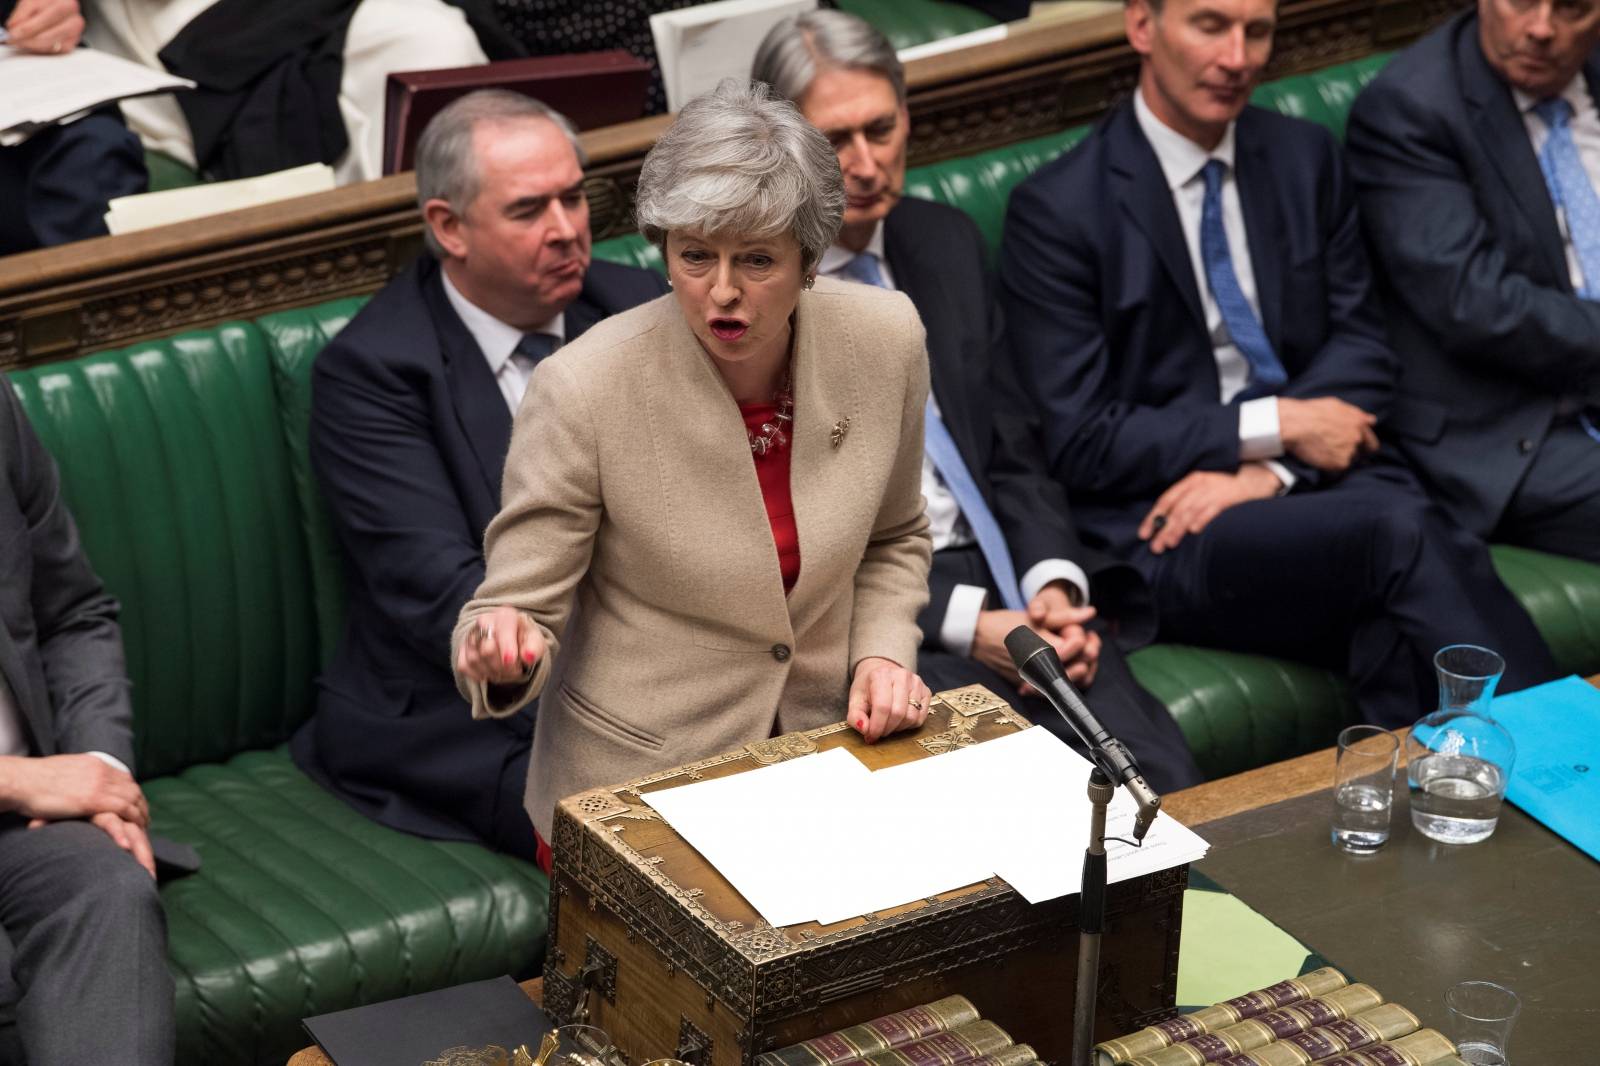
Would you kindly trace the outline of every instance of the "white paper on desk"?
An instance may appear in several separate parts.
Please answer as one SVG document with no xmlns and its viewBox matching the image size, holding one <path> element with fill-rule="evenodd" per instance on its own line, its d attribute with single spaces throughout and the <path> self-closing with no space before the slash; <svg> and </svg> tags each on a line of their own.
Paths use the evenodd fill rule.
<svg viewBox="0 0 1600 1066">
<path fill-rule="evenodd" d="M 324 163 L 312 163 L 263 175 L 119 197 L 109 202 L 105 220 L 110 234 L 121 234 L 238 210 L 334 189 L 336 185 L 333 168 Z"/>
<path fill-rule="evenodd" d="M 649 802 L 775 927 L 814 920 L 827 924 L 915 901 L 998 875 L 1034 904 L 1079 891 L 1089 816 L 1086 786 L 1090 765 L 1044 729 L 1031 729 L 929 758 L 871 772 L 842 748 L 745 773 L 649 794 Z M 1204 857 L 1205 842 L 1165 814 L 1157 819 L 1141 848 L 1108 844 L 1108 880 L 1120 881 Z M 1135 810 L 1132 799 L 1119 789 L 1108 816 L 1108 835 L 1130 836 Z"/>
<path fill-rule="evenodd" d="M 849 819 L 856 818 L 873 774 L 857 759 L 842 747 L 750 771 L 646 794 L 647 801 L 775 927 L 815 920 L 819 892 L 837 867 L 829 841 Z"/>
<path fill-rule="evenodd" d="M 747 78 L 759 44 L 773 25 L 787 16 L 817 8 L 816 0 L 720 0 L 649 16 L 669 109 L 675 113 L 691 98 L 714 88 L 725 77 Z"/>
<path fill-rule="evenodd" d="M 0 145 L 13 147 L 41 128 L 116 100 L 196 86 L 194 82 L 89 48 L 79 48 L 63 55 L 33 55 L 0 45 Z"/>
</svg>

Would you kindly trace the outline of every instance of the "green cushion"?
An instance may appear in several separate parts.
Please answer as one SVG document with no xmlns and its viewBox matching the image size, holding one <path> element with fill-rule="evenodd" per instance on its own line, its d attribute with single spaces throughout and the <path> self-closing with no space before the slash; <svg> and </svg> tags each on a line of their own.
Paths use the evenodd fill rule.
<svg viewBox="0 0 1600 1066">
<path fill-rule="evenodd" d="M 282 750 L 245 753 L 223 765 L 203 765 L 146 783 L 155 832 L 193 845 L 203 859 L 200 872 L 165 885 L 161 893 L 168 918 L 171 966 L 176 980 L 180 1063 L 281 1065 L 294 1050 L 309 1043 L 299 1019 L 324 1012 L 503 974 L 532 977 L 540 963 L 547 923 L 548 880 L 532 865 L 470 844 L 427 841 L 378 826 L 330 795 L 299 772 Z"/>
<path fill-rule="evenodd" d="M 637 232 L 593 243 L 592 250 L 594 257 L 619 264 L 652 270 L 665 275 L 665 266 L 658 248 Z"/>
<path fill-rule="evenodd" d="M 838 0 L 837 7 L 870 23 L 886 36 L 897 50 L 903 49 L 995 25 L 996 20 L 974 8 L 952 0 Z"/>
<path fill-rule="evenodd" d="M 147 150 L 144 156 L 149 180 L 148 191 L 153 192 L 193 186 L 202 183 L 199 174 L 176 159 L 160 151 Z"/>
<path fill-rule="evenodd" d="M 143 779 L 283 741 L 304 716 L 316 663 L 316 627 L 309 571 L 261 333 L 249 323 L 228 323 L 215 328 L 19 372 L 12 379 L 33 424 L 62 466 L 63 487 L 92 563 L 120 604 L 134 700 L 136 768 Z"/>
<path fill-rule="evenodd" d="M 308 553 L 322 664 L 327 662 L 341 636 L 345 611 L 344 563 L 322 492 L 311 463 L 309 453 L 309 422 L 311 406 L 311 371 L 316 357 L 328 340 L 348 323 L 366 302 L 367 297 L 349 298 L 264 316 L 257 320 L 269 350 L 282 435 Z"/>
<path fill-rule="evenodd" d="M 1491 547 L 1494 564 L 1503 582 L 1516 594 L 1545 639 L 1561 669 L 1584 676 L 1600 673 L 1600 565 L 1505 545 Z"/>
<path fill-rule="evenodd" d="M 1348 112 L 1356 96 L 1389 59 L 1392 53 L 1384 52 L 1370 55 L 1358 60 L 1305 74 L 1283 78 L 1263 85 L 1253 94 L 1252 103 L 1324 125 L 1342 141 Z"/>
</svg>

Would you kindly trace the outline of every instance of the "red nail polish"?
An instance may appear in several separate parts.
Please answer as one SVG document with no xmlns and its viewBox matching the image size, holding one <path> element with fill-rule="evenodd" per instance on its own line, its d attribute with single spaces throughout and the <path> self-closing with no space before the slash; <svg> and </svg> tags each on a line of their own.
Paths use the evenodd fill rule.
<svg viewBox="0 0 1600 1066">
<path fill-rule="evenodd" d="M 534 653 L 530 650 L 525 650 L 522 656 L 524 663 L 531 664 L 534 660 Z"/>
<path fill-rule="evenodd" d="M 511 666 L 514 660 L 511 653 L 508 652 L 503 655 L 503 665 L 507 666 Z"/>
<path fill-rule="evenodd" d="M 858 730 L 864 730 L 866 727 L 866 723 L 864 719 L 857 721 L 856 726 Z"/>
</svg>

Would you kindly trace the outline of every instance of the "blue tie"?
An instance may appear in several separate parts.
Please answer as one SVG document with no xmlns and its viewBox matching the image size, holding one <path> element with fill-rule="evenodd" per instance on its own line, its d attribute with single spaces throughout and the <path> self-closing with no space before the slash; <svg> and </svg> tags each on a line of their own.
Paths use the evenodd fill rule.
<svg viewBox="0 0 1600 1066">
<path fill-rule="evenodd" d="M 1287 375 L 1260 323 L 1244 295 L 1237 279 L 1224 226 L 1221 192 L 1221 184 L 1226 166 L 1221 160 L 1211 159 L 1203 169 L 1205 188 L 1200 229 L 1202 259 L 1209 287 L 1231 339 L 1245 357 L 1250 369 L 1248 385 L 1235 399 L 1241 401 L 1275 394 L 1287 382 Z"/>
<path fill-rule="evenodd" d="M 1571 104 L 1561 97 L 1539 101 L 1532 109 L 1550 130 L 1539 156 L 1541 168 L 1553 202 L 1561 208 L 1566 220 L 1568 235 L 1577 257 L 1584 282 L 1578 293 L 1581 298 L 1592 300 L 1600 298 L 1600 224 L 1600 201 L 1580 158 L 1569 123 L 1572 113 Z M 1580 413 L 1579 420 L 1588 435 L 1600 442 L 1600 432 L 1587 413 Z"/>
<path fill-rule="evenodd" d="M 530 364 L 530 370 L 555 350 L 557 339 L 554 335 L 546 333 L 526 333 L 514 349 L 514 354 L 524 357 Z"/>
<path fill-rule="evenodd" d="M 974 536 L 1007 609 L 1019 611 L 1025 608 L 1013 562 L 1002 531 L 968 469 L 951 434 L 939 415 L 930 393 L 925 409 L 925 449 L 936 470 L 956 501 Z M 876 255 L 865 251 L 843 267 L 842 273 L 853 280 L 887 289 Z"/>
</svg>

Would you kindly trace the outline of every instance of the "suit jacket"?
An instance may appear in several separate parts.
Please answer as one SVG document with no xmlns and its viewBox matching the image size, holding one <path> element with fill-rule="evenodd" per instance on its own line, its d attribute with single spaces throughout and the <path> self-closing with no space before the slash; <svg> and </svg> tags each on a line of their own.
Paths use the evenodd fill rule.
<svg viewBox="0 0 1600 1066">
<path fill-rule="evenodd" d="M 1399 391 L 1392 425 L 1400 444 L 1429 482 L 1431 493 L 1467 528 L 1485 537 L 1493 531 L 1553 418 L 1559 397 L 1600 400 L 1600 305 L 1574 295 L 1554 207 L 1509 88 L 1483 59 L 1476 12 L 1462 13 L 1396 57 L 1355 101 L 1348 130 L 1349 160 L 1367 233 L 1385 280 L 1391 337 L 1400 361 Z M 1600 100 L 1600 58 L 1592 57 L 1582 70 L 1591 94 Z"/>
<path fill-rule="evenodd" d="M 347 560 L 348 612 L 343 639 L 319 681 L 318 711 L 294 737 L 293 751 L 298 764 L 372 818 L 405 831 L 447 839 L 484 839 L 492 822 L 497 782 L 507 761 L 528 746 L 533 722 L 526 715 L 491 723 L 472 723 L 452 680 L 447 646 L 457 615 L 484 577 L 482 533 L 500 507 L 499 488 L 513 420 L 484 356 L 443 293 L 440 265 L 426 256 L 393 280 L 320 353 L 313 371 L 311 453 Z M 579 298 L 565 310 L 567 337 L 574 340 L 602 318 L 666 291 L 659 274 L 597 261 L 592 263 Z"/>
<path fill-rule="evenodd" d="M 1046 466 L 1036 420 L 1017 383 L 1007 348 L 1003 317 L 995 299 L 981 234 L 969 215 L 947 205 L 906 197 L 884 219 L 884 250 L 897 286 L 911 298 L 926 330 L 932 389 L 943 418 L 969 470 L 1004 533 L 1019 578 L 1043 559 L 1066 558 L 1080 565 L 1091 580 L 1091 599 L 1118 622 L 1118 641 L 1133 648 L 1154 637 L 1155 618 L 1144 580 L 1132 567 L 1082 545 L 1063 490 Z M 940 648 L 939 631 L 958 577 L 942 567 L 936 552 L 930 576 L 930 601 L 918 620 L 926 646 Z"/>
<path fill-rule="evenodd" d="M 1047 460 L 1071 495 L 1084 538 L 1127 557 L 1138 544 L 1136 526 L 1160 494 L 1192 470 L 1234 471 L 1240 466 L 1238 407 L 1220 403 L 1215 357 L 1185 236 L 1159 163 L 1128 100 L 1114 110 L 1084 142 L 1019 185 L 1011 198 L 1001 256 L 1002 299 L 1015 359 L 1042 408 Z M 1353 197 L 1332 136 L 1320 126 L 1249 107 L 1236 122 L 1236 174 L 1265 331 L 1289 376 L 1281 395 L 1299 398 L 1336 396 L 1383 418 L 1390 404 L 1395 366 L 1374 303 Z M 1322 483 L 1328 475 L 1286 458 L 1300 492 Z"/>
<path fill-rule="evenodd" d="M 548 839 L 554 803 L 581 790 L 621 782 L 788 732 L 842 719 L 853 664 L 876 655 L 913 668 L 919 639 L 915 618 L 926 600 L 930 546 L 920 487 L 927 367 L 921 323 L 904 295 L 821 278 L 798 302 L 791 378 L 795 401 L 790 482 L 801 555 L 799 578 L 786 598 L 766 509 L 737 405 L 671 297 L 610 319 L 538 367 L 516 424 L 503 487 L 504 508 L 486 532 L 487 577 L 455 630 L 458 643 L 480 614 L 505 603 L 531 613 L 551 643 L 527 687 L 505 706 L 491 705 L 483 685 L 462 684 L 477 718 L 508 713 L 550 685 L 534 740 L 526 803 L 535 825 Z"/>
<path fill-rule="evenodd" d="M 104 751 L 133 769 L 131 701 L 115 600 L 107 593 L 83 553 L 76 527 L 62 499 L 56 465 L 36 436 L 11 388 L 0 386 L 0 623 L 0 677 L 10 690 L 34 756 Z"/>
</svg>

